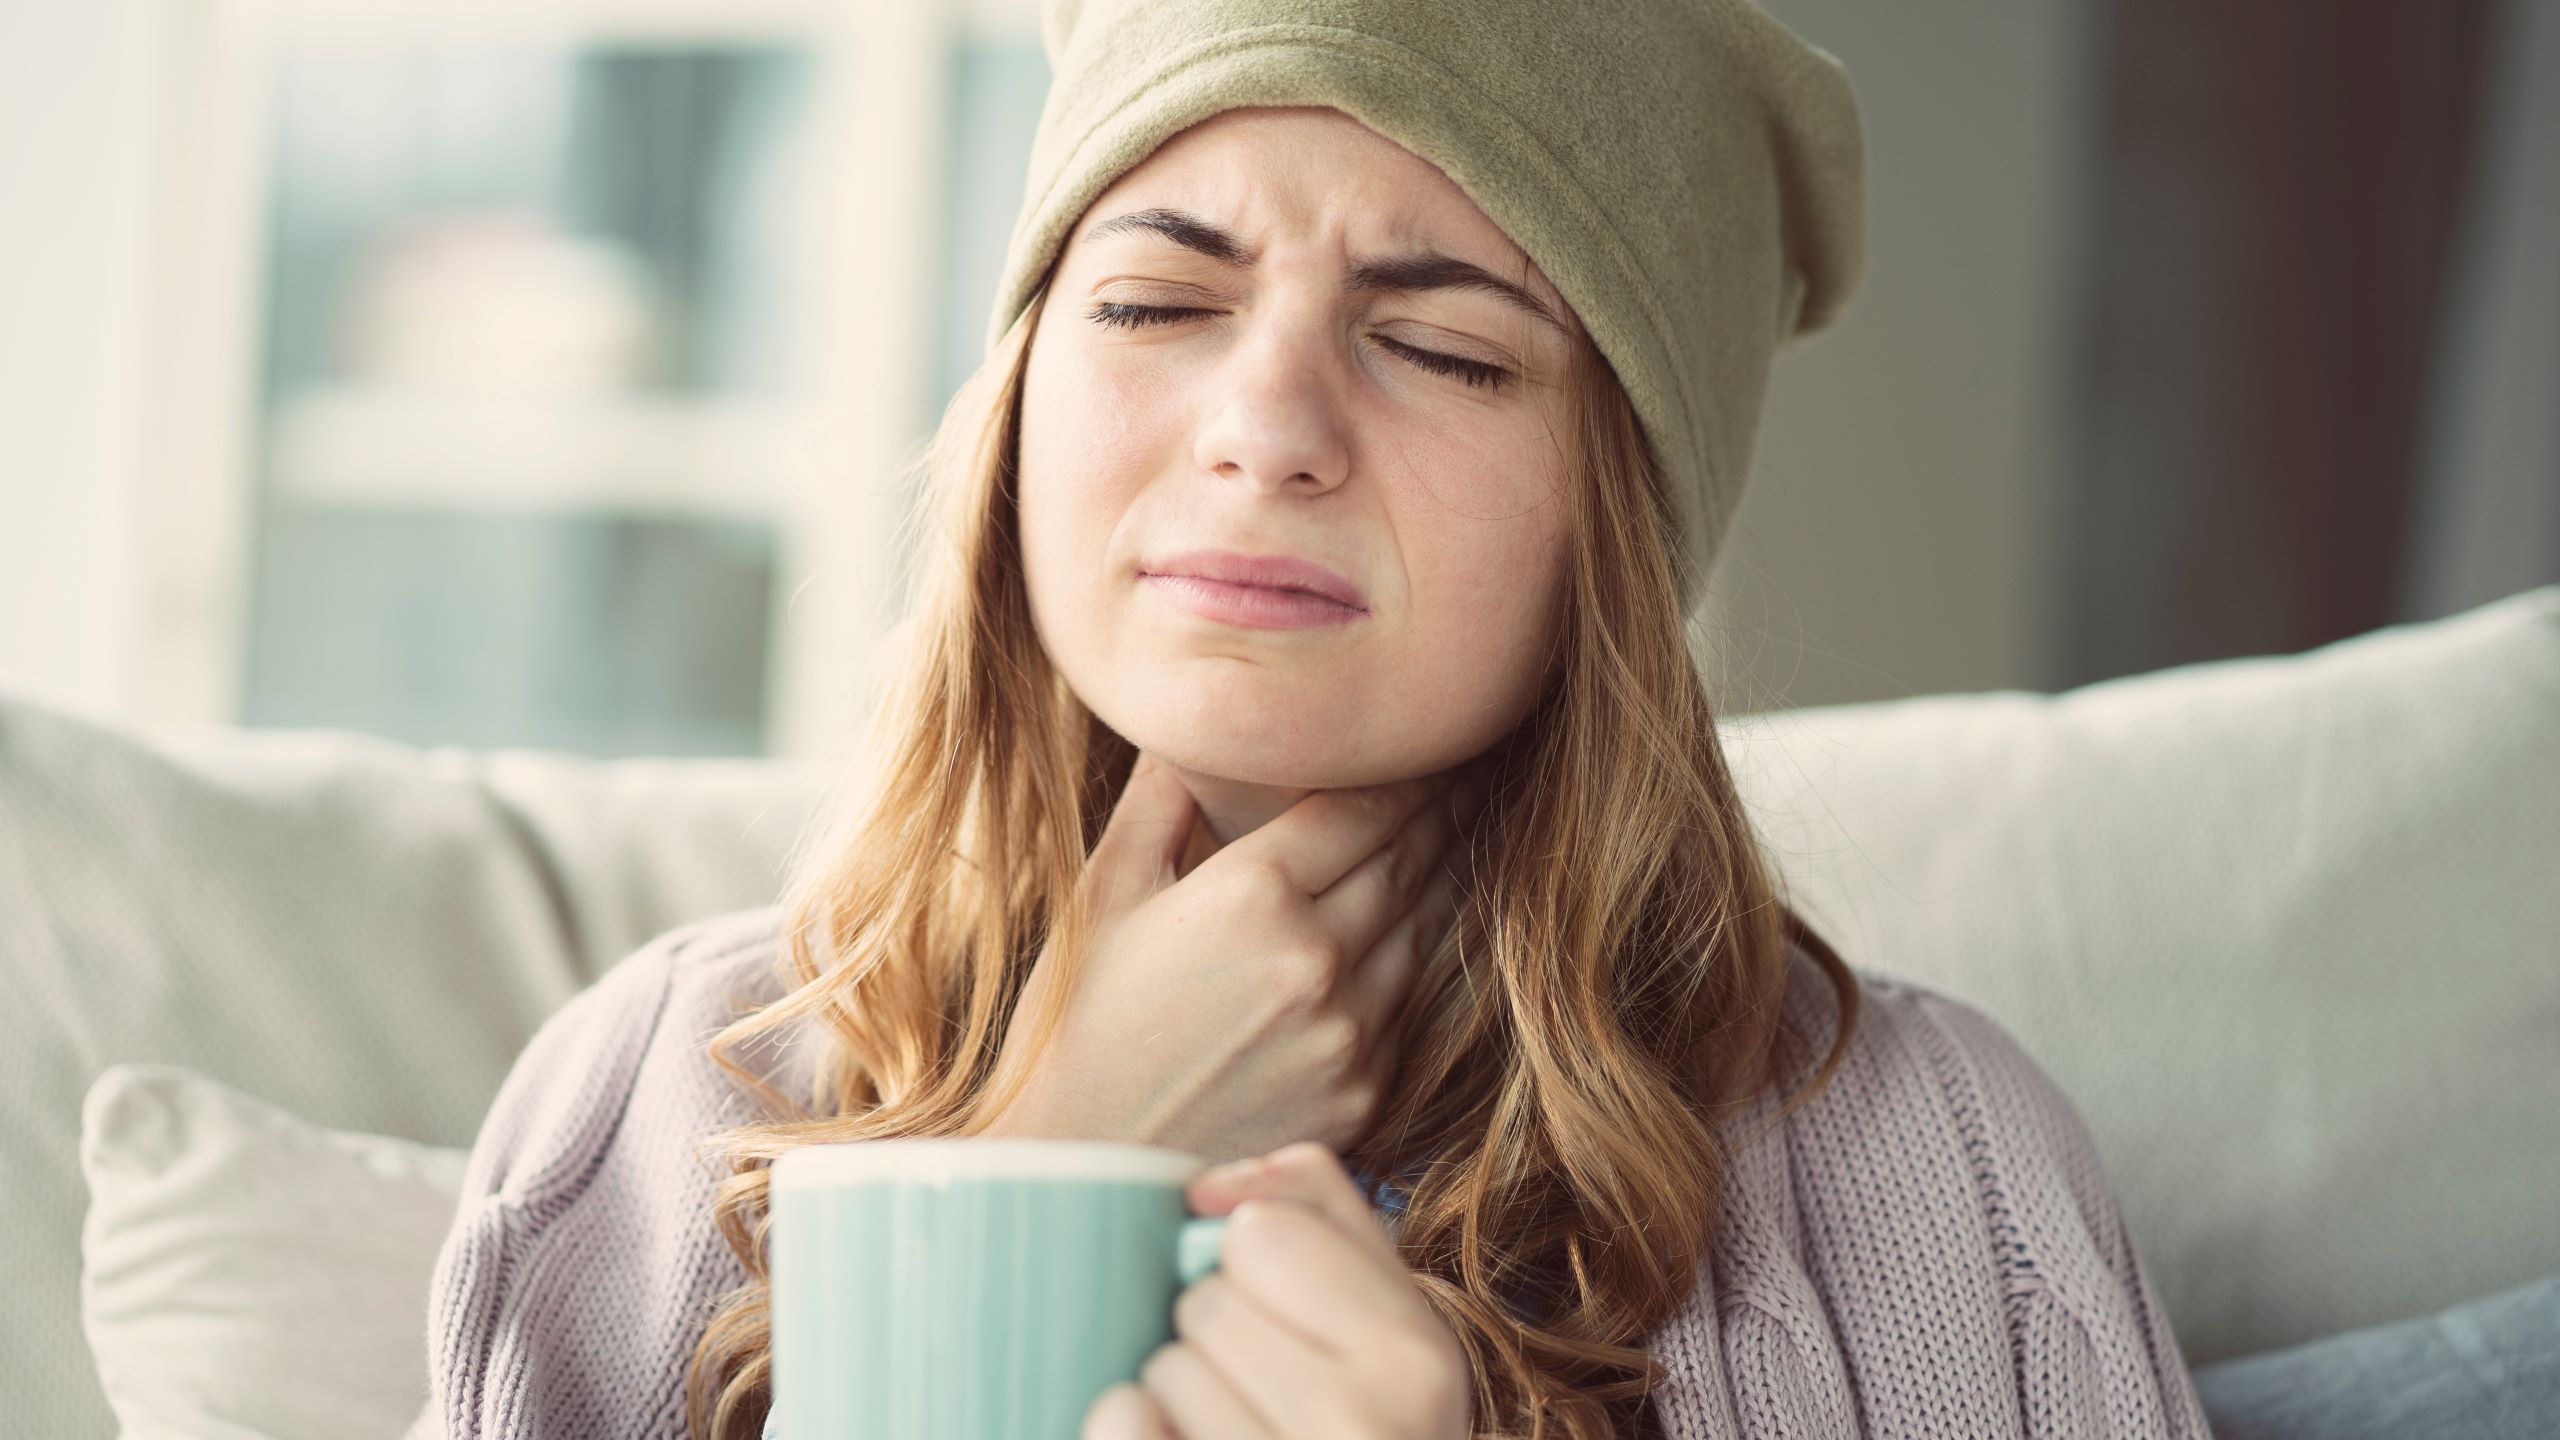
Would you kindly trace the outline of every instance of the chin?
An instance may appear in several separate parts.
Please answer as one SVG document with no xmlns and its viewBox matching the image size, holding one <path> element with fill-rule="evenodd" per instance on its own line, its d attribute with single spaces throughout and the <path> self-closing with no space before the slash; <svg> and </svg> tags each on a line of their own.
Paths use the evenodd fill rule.
<svg viewBox="0 0 2560 1440">
<path fill-rule="evenodd" d="M 1140 748 L 1188 772 L 1251 784 L 1297 789 L 1335 788 L 1367 782 L 1360 756 L 1345 749 L 1339 736 L 1305 736 L 1267 724 L 1177 724 L 1160 719 L 1132 730 L 1113 726 Z"/>
<path fill-rule="evenodd" d="M 1109 727 L 1133 745 L 1185 771 L 1252 784 L 1308 789 L 1367 783 L 1363 775 L 1374 767 L 1331 707 L 1276 707 L 1266 704 L 1241 704 L 1212 690 L 1178 689 L 1103 697 L 1105 704 L 1088 703 Z"/>
</svg>

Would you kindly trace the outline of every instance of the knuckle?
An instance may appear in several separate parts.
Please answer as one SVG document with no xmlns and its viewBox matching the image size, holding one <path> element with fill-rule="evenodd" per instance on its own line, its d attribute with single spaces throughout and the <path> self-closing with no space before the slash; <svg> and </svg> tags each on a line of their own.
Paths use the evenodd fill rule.
<svg viewBox="0 0 2560 1440">
<path fill-rule="evenodd" d="M 1310 938 L 1282 947 L 1272 957 L 1273 974 L 1271 978 L 1280 994 L 1296 1005 L 1310 1005 L 1323 999 L 1330 991 L 1332 980 L 1339 963 L 1338 945 L 1328 939 Z"/>
<path fill-rule="evenodd" d="M 1310 1037 L 1321 1063 L 1338 1068 L 1349 1068 L 1359 1054 L 1361 1037 L 1359 1023 L 1348 1014 L 1338 1009 L 1325 1011 L 1310 1022 Z"/>
<path fill-rule="evenodd" d="M 1420 857 L 1414 847 L 1400 841 L 1387 849 L 1386 878 L 1390 892 L 1400 894 L 1410 888 L 1417 878 L 1420 868 Z"/>
<path fill-rule="evenodd" d="M 1235 899 L 1241 905 L 1262 914 L 1280 910 L 1296 892 L 1295 882 L 1277 858 L 1257 855 L 1243 860 L 1231 870 L 1231 882 L 1235 888 Z"/>
<path fill-rule="evenodd" d="M 1333 970 L 1350 959 L 1346 943 L 1330 931 L 1312 927 L 1302 938 L 1300 945 L 1325 972 L 1329 980 Z"/>
</svg>

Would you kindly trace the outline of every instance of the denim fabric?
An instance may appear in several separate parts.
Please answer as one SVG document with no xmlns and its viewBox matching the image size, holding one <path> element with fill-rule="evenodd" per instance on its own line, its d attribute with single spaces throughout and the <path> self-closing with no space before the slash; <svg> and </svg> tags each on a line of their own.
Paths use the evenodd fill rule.
<svg viewBox="0 0 2560 1440">
<path fill-rule="evenodd" d="M 2372 1327 L 2203 1367 L 2192 1376 L 2218 1440 L 2545 1440 L 2560 1435 L 2560 1273 L 2411 1320 Z"/>
</svg>

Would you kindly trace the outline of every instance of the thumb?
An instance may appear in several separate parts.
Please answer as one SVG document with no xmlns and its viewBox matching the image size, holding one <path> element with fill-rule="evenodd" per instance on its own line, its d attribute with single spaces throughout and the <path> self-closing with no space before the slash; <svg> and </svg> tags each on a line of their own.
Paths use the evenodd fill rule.
<svg viewBox="0 0 2560 1440">
<path fill-rule="evenodd" d="M 1099 888 L 1099 897 L 1106 911 L 1123 908 L 1161 889 L 1172 880 L 1198 820 L 1197 802 L 1174 768 L 1150 753 L 1141 752 L 1089 861 L 1088 876 Z"/>
</svg>

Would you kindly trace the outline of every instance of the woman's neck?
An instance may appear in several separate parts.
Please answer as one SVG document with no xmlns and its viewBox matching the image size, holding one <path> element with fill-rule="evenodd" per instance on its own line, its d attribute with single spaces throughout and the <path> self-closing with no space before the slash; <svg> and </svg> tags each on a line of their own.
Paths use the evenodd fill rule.
<svg viewBox="0 0 2560 1440">
<path fill-rule="evenodd" d="M 1178 768 L 1176 774 L 1197 799 L 1199 818 L 1177 875 L 1178 879 L 1219 849 L 1271 820 L 1312 791 L 1304 788 L 1245 782 Z"/>
</svg>

